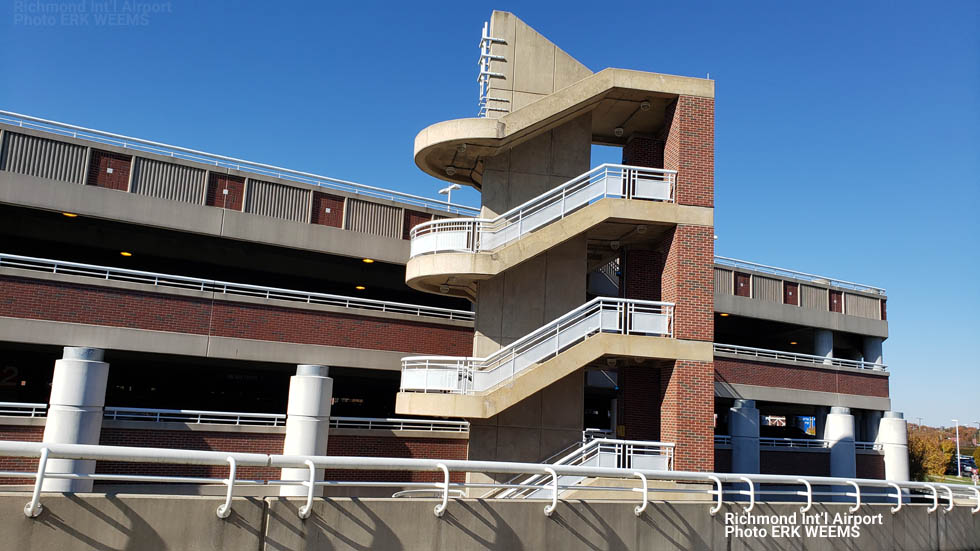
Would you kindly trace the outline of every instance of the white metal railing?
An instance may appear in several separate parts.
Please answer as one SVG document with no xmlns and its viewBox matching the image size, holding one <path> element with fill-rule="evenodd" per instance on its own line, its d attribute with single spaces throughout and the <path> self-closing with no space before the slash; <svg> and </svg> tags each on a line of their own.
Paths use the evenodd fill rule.
<svg viewBox="0 0 980 551">
<path fill-rule="evenodd" d="M 269 426 L 278 427 L 285 426 L 286 414 L 252 413 L 216 411 L 139 408 L 123 407 L 105 407 L 104 412 L 104 419 L 127 421 L 176 422 L 199 424 L 224 424 L 250 426 Z M 352 417 L 332 416 L 329 420 L 329 428 L 342 429 L 388 430 L 467 433 L 469 429 L 469 423 L 465 421 L 434 419 L 388 418 Z"/>
<path fill-rule="evenodd" d="M 771 359 L 811 365 L 830 366 L 842 367 L 880 371 L 887 370 L 887 365 L 864 361 L 835 358 L 758 348 L 726 344 L 714 343 L 713 349 L 715 353 L 722 353 L 762 359 L 762 360 Z"/>
<path fill-rule="evenodd" d="M 881 443 L 868 441 L 855 441 L 855 446 L 856 450 L 865 450 L 882 451 L 884 446 Z"/>
<path fill-rule="evenodd" d="M 550 463 L 556 465 L 602 467 L 628 469 L 648 469 L 668 471 L 673 469 L 674 444 L 654 441 L 623 440 L 607 438 L 593 438 L 585 441 L 570 452 Z M 501 498 L 519 498 L 536 497 L 549 491 L 546 475 L 537 474 L 520 481 L 521 488 L 507 490 L 494 497 Z M 573 485 L 581 481 L 583 477 L 563 477 L 558 481 Z M 516 478 L 509 482 L 515 482 Z"/>
<path fill-rule="evenodd" d="M 929 514 L 937 512 L 941 503 L 947 512 L 959 505 L 969 507 L 973 514 L 980 512 L 980 489 L 969 485 L 814 476 L 692 472 L 637 468 L 484 461 L 340 456 L 291 456 L 248 453 L 112 446 L 0 441 L 0 456 L 31 457 L 39 458 L 37 471 L 0 471 L 2 477 L 35 478 L 34 492 L 24 508 L 25 516 L 36 517 L 42 512 L 41 495 L 45 478 L 111 482 L 126 482 L 220 484 L 227 487 L 225 502 L 215 510 L 218 518 L 227 518 L 231 512 L 236 486 L 298 486 L 306 489 L 306 504 L 298 509 L 298 516 L 308 518 L 317 487 L 372 487 L 425 488 L 438 491 L 441 501 L 432 512 L 441 517 L 449 505 L 449 494 L 465 488 L 532 488 L 540 490 L 540 486 L 490 482 L 451 482 L 451 473 L 497 473 L 517 475 L 549 475 L 549 493 L 530 496 L 548 503 L 543 513 L 550 516 L 559 504 L 559 492 L 568 489 L 624 492 L 624 496 L 640 493 L 634 512 L 638 517 L 647 506 L 651 493 L 661 492 L 699 494 L 711 499 L 712 503 L 705 505 L 707 514 L 716 515 L 727 498 L 740 501 L 745 512 L 751 512 L 757 502 L 806 501 L 800 511 L 807 512 L 814 502 L 850 500 L 852 514 L 863 506 L 890 506 L 894 513 L 911 501 L 913 495 L 932 504 L 926 509 Z M 185 465 L 229 466 L 229 476 L 225 478 L 95 473 L 91 474 L 47 472 L 49 459 L 66 459 Z M 317 469 L 372 470 L 441 473 L 441 482 L 323 480 L 318 475 Z M 237 466 L 305 469 L 311 474 L 303 480 L 250 480 L 237 478 Z M 618 487 L 560 484 L 559 477 L 579 479 L 600 477 L 635 481 L 633 485 Z M 648 488 L 648 480 L 708 483 L 710 488 Z"/>
<path fill-rule="evenodd" d="M 885 288 L 877 287 L 818 275 L 782 268 L 721 256 L 714 256 L 714 262 L 721 265 L 780 276 L 792 278 L 830 286 L 882 295 L 886 294 Z"/>
<path fill-rule="evenodd" d="M 604 164 L 492 219 L 467 218 L 438 220 L 417 225 L 410 231 L 412 257 L 434 252 L 484 252 L 496 249 L 565 216 L 582 207 L 605 197 L 673 202 L 676 171 L 614 164 Z"/>
<path fill-rule="evenodd" d="M 29 417 L 29 418 L 42 417 L 46 417 L 47 403 L 7 402 L 0 402 L 0 416 Z"/>
<path fill-rule="evenodd" d="M 595 334 L 604 333 L 673 337 L 673 303 L 634 300 L 605 297 L 598 297 L 485 358 L 442 356 L 414 356 L 402 358 L 401 391 L 470 394 L 487 391 L 514 378 L 525 370 L 558 354 L 565 349 Z"/>
<path fill-rule="evenodd" d="M 465 433 L 469 431 L 469 423 L 464 421 L 433 419 L 387 418 L 345 417 L 330 417 L 330 427 L 340 429 L 358 429 L 404 431 L 419 431 Z"/>
<path fill-rule="evenodd" d="M 260 426 L 285 426 L 286 414 L 280 414 L 231 412 L 195 410 L 160 409 L 123 407 L 104 407 L 104 418 L 109 420 L 132 421 L 175 422 L 198 424 L 218 424 Z"/>
<path fill-rule="evenodd" d="M 134 150 L 254 173 L 377 198 L 385 199 L 452 213 L 476 215 L 480 212 L 478 208 L 445 202 L 405 193 L 266 164 L 196 150 L 88 128 L 7 111 L 0 110 L 0 121 L 13 125 Z"/>
<path fill-rule="evenodd" d="M 4 266 L 53 273 L 148 284 L 161 287 L 178 288 L 232 295 L 291 301 L 301 303 L 316 304 L 371 311 L 435 317 L 453 320 L 473 321 L 476 317 L 473 312 L 401 303 L 261 286 L 111 267 L 0 253 L 0 267 Z"/>
<path fill-rule="evenodd" d="M 813 449 L 828 448 L 830 443 L 826 440 L 818 439 L 790 438 L 759 437 L 759 441 L 760 447 L 781 448 L 802 448 Z"/>
<path fill-rule="evenodd" d="M 714 435 L 714 444 L 717 446 L 721 445 L 722 446 L 730 446 L 732 443 L 732 437 L 729 435 Z"/>
</svg>

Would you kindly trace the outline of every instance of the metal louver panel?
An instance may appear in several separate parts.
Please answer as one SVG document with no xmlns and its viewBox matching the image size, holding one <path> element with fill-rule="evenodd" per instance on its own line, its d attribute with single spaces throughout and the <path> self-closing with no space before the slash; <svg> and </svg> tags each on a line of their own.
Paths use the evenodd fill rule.
<svg viewBox="0 0 980 551">
<path fill-rule="evenodd" d="M 311 190 L 259 180 L 249 179 L 247 183 L 247 195 L 245 212 L 282 219 L 307 223 L 309 216 Z"/>
<path fill-rule="evenodd" d="M 133 179 L 132 192 L 144 195 L 188 203 L 200 204 L 203 198 L 205 170 L 176 164 L 137 157 L 135 165 L 136 169 Z"/>
<path fill-rule="evenodd" d="M 345 229 L 393 238 L 401 238 L 402 228 L 402 209 L 400 208 L 351 198 L 348 200 L 345 215 Z"/>
<path fill-rule="evenodd" d="M 66 182 L 80 184 L 84 183 L 86 147 L 64 142 L 5 131 L 0 162 L 0 170 L 7 171 Z"/>
<path fill-rule="evenodd" d="M 800 290 L 801 305 L 803 308 L 827 311 L 829 310 L 829 302 L 827 289 L 823 288 L 806 285 L 801 285 Z"/>
<path fill-rule="evenodd" d="M 845 293 L 845 314 L 848 315 L 873 319 L 880 319 L 880 305 L 878 299 L 868 297 L 849 293 Z"/>
<path fill-rule="evenodd" d="M 782 302 L 782 280 L 755 275 L 753 275 L 752 290 L 753 294 L 753 298 L 770 302 Z"/>
<path fill-rule="evenodd" d="M 716 268 L 714 270 L 714 292 L 718 294 L 729 295 L 733 295 L 733 271 Z"/>
</svg>

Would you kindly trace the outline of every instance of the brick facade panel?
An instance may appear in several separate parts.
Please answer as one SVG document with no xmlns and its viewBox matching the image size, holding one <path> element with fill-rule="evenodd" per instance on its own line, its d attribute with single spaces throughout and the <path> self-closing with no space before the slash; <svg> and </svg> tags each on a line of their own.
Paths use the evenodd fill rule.
<svg viewBox="0 0 980 551">
<path fill-rule="evenodd" d="M 472 350 L 472 328 L 343 314 L 288 307 L 206 299 L 15 277 L 3 276 L 0 280 L 0 316 L 172 332 L 294 343 L 337 346 L 411 353 L 468 356 Z"/>
<path fill-rule="evenodd" d="M 403 239 L 409 239 L 411 229 L 418 225 L 432 220 L 432 215 L 427 213 L 418 212 L 410 210 L 404 210 L 403 227 Z"/>
<path fill-rule="evenodd" d="M 324 225 L 338 228 L 342 227 L 344 215 L 343 211 L 344 207 L 344 198 L 314 191 L 313 194 L 313 204 L 311 218 L 311 223 L 320 225 Z M 328 214 L 327 209 L 331 210 Z"/>
<path fill-rule="evenodd" d="M 44 428 L 43 426 L 0 425 L 0 441 L 15 441 L 38 442 L 42 441 Z M 0 457 L 0 471 L 8 471 L 23 472 L 36 471 L 38 466 L 38 459 L 22 457 Z M 20 478 L 0 477 L 0 485 L 33 484 L 34 478 Z"/>
<path fill-rule="evenodd" d="M 713 438 L 714 412 L 714 392 L 711 362 L 677 360 L 673 366 L 661 369 L 661 440 L 675 443 L 675 469 L 680 470 L 713 472 L 714 454 Z"/>
<path fill-rule="evenodd" d="M 714 359 L 715 381 L 733 384 L 743 384 L 814 391 L 881 397 L 889 397 L 888 377 L 878 375 L 844 372 L 827 369 L 766 363 L 755 360 L 724 358 Z"/>
<path fill-rule="evenodd" d="M 215 173 L 211 173 L 208 182 L 206 193 L 205 205 L 241 211 L 243 209 L 244 197 L 244 178 L 222 174 Z M 227 189 L 227 194 L 223 192 Z"/>
<path fill-rule="evenodd" d="M 870 479 L 885 479 L 885 472 L 884 455 L 876 454 L 856 453 L 856 477 Z"/>
<path fill-rule="evenodd" d="M 811 476 L 830 476 L 830 452 L 817 452 L 760 450 L 760 474 L 777 474 Z"/>
</svg>

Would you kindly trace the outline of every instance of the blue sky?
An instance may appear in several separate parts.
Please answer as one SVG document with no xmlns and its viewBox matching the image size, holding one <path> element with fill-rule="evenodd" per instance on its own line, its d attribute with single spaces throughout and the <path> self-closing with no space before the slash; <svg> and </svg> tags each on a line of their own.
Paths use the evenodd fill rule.
<svg viewBox="0 0 980 551">
<path fill-rule="evenodd" d="M 512 3 L 251 2 L 145 1 L 156 12 L 131 18 L 118 1 L 115 20 L 96 19 L 92 3 L 14 0 L 0 14 L 0 108 L 429 196 L 442 184 L 418 171 L 411 158 L 414 134 L 432 122 L 476 115 L 477 42 L 482 24 L 493 8 L 512 11 L 594 71 L 611 66 L 716 79 L 716 253 L 888 288 L 891 338 L 885 343 L 885 358 L 892 372 L 893 408 L 933 424 L 949 424 L 950 417 L 980 421 L 980 373 L 977 356 L 980 256 L 980 183 L 980 2 L 946 2 L 732 2 L 542 3 L 526 7 Z M 83 6 L 89 20 L 61 20 L 71 5 Z M 478 205 L 477 193 L 467 190 L 453 198 Z"/>
</svg>

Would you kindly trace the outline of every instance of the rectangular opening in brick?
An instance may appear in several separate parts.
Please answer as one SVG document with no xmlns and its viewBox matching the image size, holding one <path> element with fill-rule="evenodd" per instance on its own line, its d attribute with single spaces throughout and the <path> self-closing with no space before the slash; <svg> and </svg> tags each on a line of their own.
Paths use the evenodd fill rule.
<svg viewBox="0 0 980 551">
<path fill-rule="evenodd" d="M 783 293 L 783 300 L 784 304 L 799 306 L 799 288 L 798 283 L 784 282 Z"/>
<path fill-rule="evenodd" d="M 313 197 L 313 203 L 311 221 L 313 224 L 324 225 L 334 227 L 342 227 L 344 211 L 344 198 L 320 192 L 314 192 Z"/>
<path fill-rule="evenodd" d="M 223 174 L 211 173 L 208 181 L 208 185 L 206 195 L 206 205 L 242 211 L 244 194 L 244 187 L 245 183 L 244 178 Z"/>
<path fill-rule="evenodd" d="M 735 296 L 750 297 L 751 295 L 751 279 L 749 274 L 735 272 Z"/>
<path fill-rule="evenodd" d="M 128 191 L 132 156 L 93 149 L 89 163 L 87 184 L 99 187 L 123 191 Z"/>
</svg>

